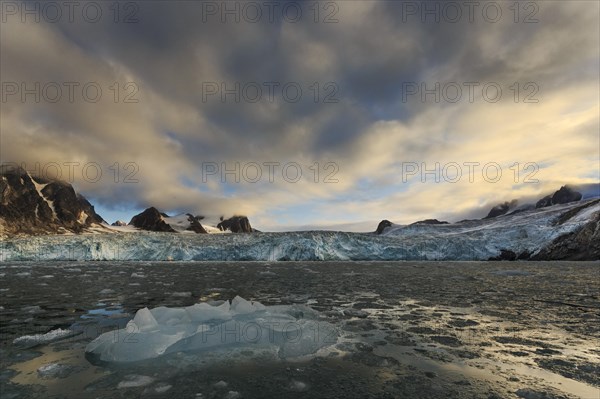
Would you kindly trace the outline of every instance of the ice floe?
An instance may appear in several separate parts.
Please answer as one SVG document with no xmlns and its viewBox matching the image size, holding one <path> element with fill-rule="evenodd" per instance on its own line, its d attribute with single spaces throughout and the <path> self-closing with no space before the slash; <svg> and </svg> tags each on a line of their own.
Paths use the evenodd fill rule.
<svg viewBox="0 0 600 399">
<path fill-rule="evenodd" d="M 334 326 L 320 319 L 319 313 L 309 307 L 301 305 L 287 305 L 266 306 L 258 302 L 251 302 L 237 296 L 233 300 L 208 303 L 198 303 L 191 306 L 180 308 L 157 307 L 152 309 L 144 308 L 140 309 L 124 329 L 104 333 L 86 346 L 86 356 L 92 361 L 121 363 L 140 361 L 178 352 L 218 352 L 245 349 L 271 353 L 281 358 L 295 358 L 313 354 L 322 348 L 336 344 L 338 333 Z"/>
</svg>

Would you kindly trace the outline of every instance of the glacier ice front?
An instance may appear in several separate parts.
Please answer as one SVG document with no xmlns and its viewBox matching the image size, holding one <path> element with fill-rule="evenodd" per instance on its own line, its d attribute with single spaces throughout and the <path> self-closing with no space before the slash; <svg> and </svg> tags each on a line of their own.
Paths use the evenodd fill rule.
<svg viewBox="0 0 600 399">
<path fill-rule="evenodd" d="M 208 303 L 200 303 L 182 308 L 159 307 L 151 309 L 146 308 L 140 309 L 124 329 L 104 333 L 86 346 L 86 357 L 92 361 L 121 363 L 140 361 L 178 352 L 204 352 L 219 353 L 243 349 L 272 353 L 281 358 L 291 358 L 314 354 L 320 349 L 337 343 L 338 333 L 334 326 L 319 319 L 319 313 L 309 307 L 300 305 L 290 305 L 265 306 L 258 302 L 251 302 L 237 296 L 231 302 L 227 301 Z"/>
</svg>

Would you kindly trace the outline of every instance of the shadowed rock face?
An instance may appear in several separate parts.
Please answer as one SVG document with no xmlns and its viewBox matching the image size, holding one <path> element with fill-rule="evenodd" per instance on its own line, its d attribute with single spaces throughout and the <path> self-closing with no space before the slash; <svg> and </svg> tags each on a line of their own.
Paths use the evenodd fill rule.
<svg viewBox="0 0 600 399">
<path fill-rule="evenodd" d="M 491 209 L 485 219 L 492 218 L 502 215 L 506 214 L 510 209 L 515 207 L 516 206 L 518 201 L 517 200 L 513 200 L 509 202 L 507 201 L 503 203 L 497 205 Z"/>
<path fill-rule="evenodd" d="M 379 224 L 375 232 L 377 234 L 382 234 L 385 228 L 388 227 L 392 226 L 392 224 L 390 221 L 386 220 L 382 220 Z"/>
<path fill-rule="evenodd" d="M 190 225 L 187 229 L 187 230 L 192 231 L 199 234 L 207 234 L 207 232 L 201 224 L 200 221 L 203 217 L 201 216 L 192 216 L 194 215 L 187 213 L 188 219 L 189 223 L 190 221 Z"/>
<path fill-rule="evenodd" d="M 576 201 L 580 201 L 582 197 L 582 194 L 574 190 L 568 186 L 563 186 L 557 191 L 553 195 L 549 195 L 539 200 L 536 204 L 536 208 L 540 208 L 558 204 L 563 204 Z"/>
<path fill-rule="evenodd" d="M 0 172 L 0 222 L 4 234 L 44 234 L 64 232 L 68 231 L 78 233 L 84 232 L 88 228 L 95 225 L 105 222 L 95 211 L 93 206 L 81 195 L 76 193 L 72 186 L 68 183 L 63 181 L 33 177 L 20 168 L 4 169 Z"/>
<path fill-rule="evenodd" d="M 216 226 L 222 231 L 225 231 L 229 230 L 234 233 L 249 233 L 254 231 L 250 224 L 248 218 L 244 216 L 234 216 L 230 218 L 222 221 Z"/>
<path fill-rule="evenodd" d="M 535 260 L 600 260 L 600 212 L 595 214 L 591 220 L 575 232 L 565 234 L 557 238 L 551 243 L 542 249 L 530 259 Z M 558 224 L 563 224 L 583 210 L 588 207 L 598 203 L 599 201 L 594 201 L 565 213 L 555 222 Z"/>
<path fill-rule="evenodd" d="M 153 207 L 149 207 L 141 213 L 133 217 L 129 223 L 131 225 L 137 228 L 150 231 L 165 232 L 176 232 L 169 224 L 165 222 L 163 218 L 163 214 Z"/>
<path fill-rule="evenodd" d="M 441 225 L 450 224 L 446 221 L 440 221 L 436 219 L 426 219 L 424 220 L 415 222 L 410 225 L 424 225 L 422 224 L 429 225 Z"/>
<path fill-rule="evenodd" d="M 498 261 L 502 260 L 513 261 L 517 259 L 517 254 L 511 250 L 502 249 L 500 252 L 499 256 L 489 258 L 490 261 Z"/>
</svg>

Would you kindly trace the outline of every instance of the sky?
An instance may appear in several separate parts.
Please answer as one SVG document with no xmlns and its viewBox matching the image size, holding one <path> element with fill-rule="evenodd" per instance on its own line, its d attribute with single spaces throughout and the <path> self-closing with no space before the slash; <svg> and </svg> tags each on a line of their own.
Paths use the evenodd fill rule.
<svg viewBox="0 0 600 399">
<path fill-rule="evenodd" d="M 467 217 L 483 217 L 494 204 L 515 198 L 538 198 L 566 184 L 580 185 L 600 182 L 600 42 L 599 1 L 468 2 L 356 1 L 289 2 L 138 1 L 126 2 L 10 2 L 1 2 L 0 47 L 1 102 L 0 119 L 0 161 L 17 164 L 38 175 L 65 179 L 90 200 L 106 221 L 126 220 L 150 205 L 170 214 L 188 212 L 198 215 L 247 215 L 255 228 L 266 231 L 342 226 L 346 230 L 373 230 L 382 218 L 404 224 L 427 218 L 455 221 Z"/>
</svg>

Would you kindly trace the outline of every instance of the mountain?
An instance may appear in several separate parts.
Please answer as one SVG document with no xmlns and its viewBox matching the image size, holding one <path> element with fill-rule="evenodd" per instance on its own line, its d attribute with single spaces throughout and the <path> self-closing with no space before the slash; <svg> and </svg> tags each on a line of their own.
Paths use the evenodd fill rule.
<svg viewBox="0 0 600 399">
<path fill-rule="evenodd" d="M 470 253 L 473 259 L 486 260 L 600 260 L 600 198 L 581 201 L 571 201 L 567 203 L 522 210 L 479 220 L 467 220 L 445 225 L 426 224 L 398 225 L 385 220 L 379 224 L 377 232 L 380 236 L 398 238 L 406 242 L 412 241 L 407 247 L 420 242 L 422 255 L 429 260 L 431 255 L 453 260 L 464 259 L 464 255 Z M 460 248 L 464 253 L 455 252 Z"/>
<path fill-rule="evenodd" d="M 375 233 L 379 235 L 383 233 L 387 227 L 390 227 L 394 224 L 388 220 L 382 220 L 378 225 L 376 229 Z"/>
<path fill-rule="evenodd" d="M 501 203 L 491 208 L 485 219 L 495 218 L 495 217 L 511 213 L 521 212 L 533 208 L 542 208 L 554 205 L 580 201 L 583 197 L 583 195 L 570 186 L 562 186 L 559 190 L 540 199 L 536 202 L 535 206 L 532 204 L 525 204 L 518 207 L 519 201 L 515 199 Z"/>
<path fill-rule="evenodd" d="M 531 258 L 535 260 L 600 260 L 600 212 L 594 212 L 594 206 L 598 206 L 600 201 L 596 200 L 574 208 L 565 213 L 555 221 L 555 226 L 561 226 L 578 217 L 584 220 L 588 219 L 582 226 L 568 233 L 561 235 L 553 240 Z"/>
<path fill-rule="evenodd" d="M 49 260 L 141 260 L 146 261 L 169 260 L 191 261 L 195 260 L 212 261 L 329 261 L 428 260 L 463 261 L 472 260 L 485 261 L 496 258 L 502 259 L 599 260 L 600 199 L 586 200 L 504 215 L 494 218 L 439 225 L 420 224 L 411 226 L 394 224 L 383 229 L 382 234 L 315 231 L 249 234 L 229 234 L 226 239 L 218 234 L 179 234 L 146 232 L 85 235 L 17 237 L 4 240 L 0 250 L 0 258 L 6 261 Z M 49 249 L 40 254 L 40 247 Z"/>
<path fill-rule="evenodd" d="M 247 217 L 243 216 L 234 216 L 230 218 L 222 221 L 216 226 L 222 231 L 230 231 L 234 233 L 249 233 L 255 231 L 251 226 L 249 221 Z"/>
<path fill-rule="evenodd" d="M 211 222 L 202 216 L 195 216 L 189 213 L 171 217 L 152 206 L 132 217 L 129 223 L 118 221 L 109 226 L 100 215 L 95 212 L 94 207 L 67 182 L 58 180 L 52 180 L 31 175 L 20 167 L 7 167 L 3 165 L 0 175 L 0 236 L 7 237 L 18 235 L 29 235 L 96 232 L 112 233 L 121 232 L 133 232 L 141 230 L 159 232 L 205 234 L 209 232 L 214 233 L 231 232 L 236 233 L 255 232 L 246 216 L 234 216 L 228 219 L 216 218 Z M 205 225 L 200 221 L 206 221 Z"/>
<path fill-rule="evenodd" d="M 177 233 L 192 232 L 200 234 L 224 232 L 241 233 L 249 233 L 257 231 L 251 227 L 249 220 L 246 216 L 234 216 L 228 219 L 221 217 L 216 226 L 203 216 L 195 216 L 189 213 L 182 214 L 171 217 L 155 208 L 150 207 L 132 218 L 129 225 L 141 230 L 160 232 L 168 232 Z M 205 221 L 204 225 L 201 221 Z"/>
<path fill-rule="evenodd" d="M 571 202 L 580 201 L 582 198 L 582 194 L 576 191 L 572 188 L 568 186 L 562 186 L 558 191 L 539 200 L 536 204 L 535 208 L 541 208 L 553 205 L 559 204 L 563 204 Z"/>
<path fill-rule="evenodd" d="M 96 213 L 93 206 L 81 195 L 76 193 L 72 186 L 67 182 L 32 176 L 21 168 L 7 168 L 3 167 L 0 173 L 0 235 L 23 235 L 66 233 L 80 233 L 99 229 L 103 230 L 104 219 Z"/>
<path fill-rule="evenodd" d="M 129 224 L 139 229 L 150 231 L 163 232 L 176 232 L 169 224 L 164 221 L 165 214 L 160 212 L 154 207 L 150 207 L 145 210 L 141 213 L 137 215 L 133 216 Z"/>
<path fill-rule="evenodd" d="M 448 222 L 444 221 L 440 221 L 436 219 L 426 219 L 424 220 L 418 221 L 411 224 L 412 225 L 420 225 L 424 224 L 428 225 L 432 225 L 449 224 Z"/>
<path fill-rule="evenodd" d="M 509 202 L 507 201 L 503 203 L 497 205 L 492 208 L 489 212 L 485 219 L 493 218 L 507 213 L 511 210 L 517 207 L 518 202 L 517 200 L 513 200 Z"/>
<path fill-rule="evenodd" d="M 136 215 L 126 225 L 108 226 L 84 197 L 76 193 L 72 186 L 65 182 L 34 177 L 21 168 L 5 169 L 0 173 L 0 234 L 2 241 L 0 259 L 30 260 L 40 256 L 39 247 L 49 248 L 47 259 L 63 259 L 70 254 L 69 248 L 78 248 L 86 259 L 113 259 L 116 255 L 131 260 L 151 259 L 258 260 L 397 260 L 421 259 L 454 260 L 600 260 L 600 200 L 593 190 L 586 190 L 584 196 L 573 187 L 565 186 L 538 201 L 537 207 L 528 204 L 517 206 L 517 201 L 501 203 L 490 211 L 487 217 L 479 220 L 466 220 L 450 224 L 432 218 L 406 225 L 399 225 L 383 219 L 375 233 L 355 233 L 316 231 L 288 233 L 234 234 L 235 238 L 224 240 L 214 233 L 246 233 L 255 232 L 246 216 L 237 215 L 226 219 L 192 215 L 188 213 L 172 216 L 151 207 Z M 188 234 L 150 234 L 145 231 Z M 91 232 L 112 234 L 66 234 Z M 29 237 L 29 235 L 52 235 L 48 237 Z"/>
</svg>

